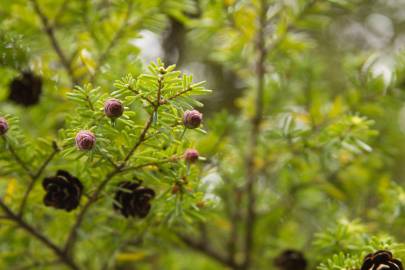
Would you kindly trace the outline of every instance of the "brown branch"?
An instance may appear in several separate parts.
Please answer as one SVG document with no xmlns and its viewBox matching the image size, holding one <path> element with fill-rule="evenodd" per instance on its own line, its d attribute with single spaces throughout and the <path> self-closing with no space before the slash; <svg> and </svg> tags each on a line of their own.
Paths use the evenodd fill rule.
<svg viewBox="0 0 405 270">
<path fill-rule="evenodd" d="M 265 60 L 267 52 L 265 46 L 265 38 L 266 16 L 268 8 L 267 5 L 266 0 L 261 0 L 260 13 L 259 17 L 256 49 L 258 53 L 258 57 L 256 62 L 257 78 L 256 109 L 255 115 L 251 121 L 250 141 L 246 158 L 246 182 L 245 191 L 247 198 L 247 210 L 245 219 L 246 221 L 245 227 L 244 250 L 245 256 L 242 269 L 249 269 L 252 262 L 251 256 L 252 257 L 254 242 L 254 233 L 256 217 L 255 208 L 256 203 L 255 192 L 255 184 L 257 180 L 257 175 L 254 163 L 257 151 L 258 138 L 260 133 L 260 126 L 263 115 L 263 100 L 265 77 Z"/>
<path fill-rule="evenodd" d="M 40 7 L 37 1 L 38 0 L 29 0 L 32 4 L 35 12 L 41 20 L 42 26 L 50 41 L 51 45 L 58 56 L 62 65 L 65 69 L 73 85 L 78 83 L 75 79 L 73 69 L 71 68 L 71 64 L 70 62 L 61 48 L 61 47 L 58 42 L 56 37 L 54 28 L 51 24 L 48 17 L 45 14 Z"/>
<path fill-rule="evenodd" d="M 23 220 L 20 216 L 16 214 L 4 203 L 2 199 L 0 199 L 0 207 L 8 218 L 16 223 L 21 228 L 31 235 L 43 244 L 53 252 L 57 256 L 58 256 L 63 263 L 70 268 L 74 270 L 79 270 L 79 268 L 65 252 L 49 239 Z"/>
</svg>

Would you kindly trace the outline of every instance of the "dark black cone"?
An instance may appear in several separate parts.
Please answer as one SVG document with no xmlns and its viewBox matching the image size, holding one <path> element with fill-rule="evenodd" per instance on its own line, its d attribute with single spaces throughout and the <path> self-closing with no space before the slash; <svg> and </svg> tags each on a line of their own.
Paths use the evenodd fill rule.
<svg viewBox="0 0 405 270">
<path fill-rule="evenodd" d="M 369 254 L 364 258 L 363 263 L 363 264 L 360 270 L 377 270 L 381 269 L 388 270 L 404 270 L 402 263 L 398 259 L 394 259 L 391 252 L 390 251 L 382 250 L 377 251 L 377 252 Z"/>
<path fill-rule="evenodd" d="M 26 107 L 34 105 L 39 102 L 42 91 L 42 79 L 31 72 L 23 72 L 20 76 L 16 78 L 10 83 L 9 90 L 10 90 L 8 99 L 18 104 Z"/>
<path fill-rule="evenodd" d="M 155 197 L 155 193 L 152 189 L 141 186 L 139 182 L 134 182 L 126 181 L 119 184 L 119 188 L 116 193 L 114 199 L 113 208 L 121 213 L 124 217 L 132 217 L 145 218 L 148 214 L 151 208 L 150 201 Z"/>
<path fill-rule="evenodd" d="M 52 177 L 48 177 L 44 179 L 42 184 L 44 189 L 46 190 L 46 194 L 43 199 L 45 206 L 53 207 L 59 209 L 63 209 L 69 212 L 72 210 L 77 208 L 79 204 L 83 189 L 83 185 L 81 183 L 77 178 L 72 176 L 67 172 L 63 170 L 58 170 L 57 175 Z"/>
<path fill-rule="evenodd" d="M 305 270 L 307 267 L 307 262 L 302 252 L 290 249 L 288 249 L 284 251 L 276 258 L 275 257 L 274 264 L 278 269 L 283 270 Z"/>
</svg>

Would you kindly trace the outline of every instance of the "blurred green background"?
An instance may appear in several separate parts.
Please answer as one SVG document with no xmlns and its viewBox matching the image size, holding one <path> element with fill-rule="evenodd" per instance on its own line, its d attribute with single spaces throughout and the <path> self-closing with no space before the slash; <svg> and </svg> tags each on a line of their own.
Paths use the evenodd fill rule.
<svg viewBox="0 0 405 270">
<path fill-rule="evenodd" d="M 21 128 L 28 140 L 40 148 L 38 138 L 51 141 L 65 125 L 66 116 L 74 114 L 74 105 L 65 98 L 73 85 L 89 83 L 112 92 L 114 81 L 129 73 L 138 76 L 149 63 L 159 58 L 168 65 L 176 64 L 178 69 L 194 75 L 196 81 L 205 80 L 207 88 L 215 91 L 202 99 L 206 134 L 192 133 L 197 148 L 206 160 L 200 163 L 204 207 L 198 210 L 199 217 L 186 218 L 172 226 L 144 223 L 138 226 L 148 228 L 147 232 L 133 242 L 112 250 L 103 249 L 114 241 L 114 232 L 105 238 L 97 224 L 88 224 L 90 241 L 83 240 L 78 258 L 88 269 L 162 269 L 239 269 L 206 253 L 205 244 L 233 262 L 243 262 L 247 252 L 243 249 L 248 198 L 245 187 L 253 122 L 257 109 L 260 46 L 259 35 L 263 35 L 266 52 L 264 61 L 263 92 L 259 99 L 263 111 L 252 161 L 255 178 L 255 226 L 251 269 L 274 269 L 273 260 L 285 248 L 303 250 L 309 261 L 309 269 L 358 269 L 363 255 L 380 248 L 392 249 L 397 257 L 405 260 L 405 168 L 403 164 L 405 156 L 405 2 L 400 0 L 203 0 L 0 0 L 0 113 L 19 116 Z M 39 245 L 10 225 L 2 224 L 0 228 L 0 265 L 5 269 L 59 269 L 58 266 L 42 264 L 44 254 L 36 255 Z M 12 79 L 25 70 L 30 70 L 43 79 L 42 95 L 37 105 L 24 107 L 7 100 Z M 9 179 L 18 179 L 19 174 L 2 173 L 1 168 L 8 160 L 0 160 L 2 195 L 10 186 Z M 123 220 L 112 226 L 114 231 L 137 222 Z M 196 240 L 197 247 L 181 238 L 179 233 Z M 266 24 L 260 24 L 260 15 L 265 7 Z M 65 223 L 59 221 L 49 232 L 56 230 Z M 136 239 L 138 225 L 134 225 L 132 233 Z M 58 213 L 58 218 L 65 219 L 66 213 Z M 41 226 L 46 226 L 46 220 L 39 220 Z M 22 255 L 29 260 L 18 262 Z M 36 197 L 42 197 L 39 188 Z"/>
</svg>

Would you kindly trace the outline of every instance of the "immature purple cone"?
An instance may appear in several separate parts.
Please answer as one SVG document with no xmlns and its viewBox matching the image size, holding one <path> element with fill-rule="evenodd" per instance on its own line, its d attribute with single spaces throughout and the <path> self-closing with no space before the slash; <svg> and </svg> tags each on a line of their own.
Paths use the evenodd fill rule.
<svg viewBox="0 0 405 270">
<path fill-rule="evenodd" d="M 186 110 L 183 117 L 183 122 L 185 127 L 190 129 L 194 129 L 200 126 L 203 116 L 199 111 L 195 110 Z"/>
<path fill-rule="evenodd" d="M 187 149 L 184 154 L 184 158 L 187 162 L 192 163 L 196 162 L 198 160 L 199 156 L 199 152 L 195 149 Z"/>
<path fill-rule="evenodd" d="M 77 133 L 76 138 L 76 146 L 81 150 L 91 150 L 94 146 L 96 142 L 96 138 L 94 134 L 90 131 L 85 130 Z"/>
<path fill-rule="evenodd" d="M 6 131 L 7 133 L 9 127 L 8 124 L 8 123 L 5 118 L 1 117 L 0 118 L 0 136 L 6 134 Z"/>
<path fill-rule="evenodd" d="M 387 270 L 404 270 L 402 263 L 397 259 L 395 259 L 390 251 L 383 250 L 379 250 L 379 251 L 367 255 L 364 259 L 363 264 L 360 270 L 378 270 L 382 269 Z"/>
<path fill-rule="evenodd" d="M 124 107 L 121 101 L 117 99 L 109 99 L 105 102 L 104 107 L 104 111 L 106 116 L 113 119 L 120 117 L 123 113 L 124 111 Z"/>
</svg>

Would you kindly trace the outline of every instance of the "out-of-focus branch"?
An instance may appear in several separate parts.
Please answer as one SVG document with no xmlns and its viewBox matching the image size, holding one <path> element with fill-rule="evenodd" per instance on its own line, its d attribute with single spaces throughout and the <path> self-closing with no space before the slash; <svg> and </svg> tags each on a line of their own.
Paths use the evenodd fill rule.
<svg viewBox="0 0 405 270">
<path fill-rule="evenodd" d="M 66 71 L 71 81 L 72 85 L 79 83 L 75 80 L 73 69 L 71 68 L 71 64 L 70 62 L 63 51 L 56 37 L 54 28 L 50 22 L 49 19 L 42 10 L 37 1 L 38 0 L 28 0 L 32 3 L 35 13 L 37 14 L 41 21 L 42 26 L 47 36 L 50 41 L 51 45 L 58 56 L 60 61 L 62 65 Z"/>
<path fill-rule="evenodd" d="M 186 245 L 190 248 L 211 258 L 227 267 L 229 267 L 233 269 L 238 269 L 238 268 L 237 264 L 236 266 L 233 261 L 229 260 L 227 256 L 215 250 L 209 245 L 204 241 L 198 241 L 191 237 L 178 233 L 177 235 L 180 240 Z"/>
<path fill-rule="evenodd" d="M 0 199 L 0 207 L 3 211 L 7 218 L 11 220 L 17 224 L 21 228 L 31 235 L 43 244 L 48 248 L 67 266 L 71 269 L 75 270 L 79 270 L 79 268 L 73 261 L 65 252 L 49 239 L 23 220 L 22 217 L 16 214 L 4 203 L 2 199 Z"/>
<path fill-rule="evenodd" d="M 265 40 L 266 16 L 268 8 L 267 0 L 261 0 L 261 10 L 259 18 L 259 24 L 258 28 L 256 50 L 258 53 L 258 57 L 256 62 L 257 78 L 256 111 L 255 115 L 252 119 L 251 124 L 251 128 L 249 148 L 246 158 L 246 185 L 245 190 L 247 198 L 247 207 L 245 231 L 244 248 L 245 258 L 241 269 L 249 269 L 251 265 L 254 242 L 254 228 L 256 219 L 255 210 L 255 192 L 254 188 L 257 177 L 257 173 L 255 169 L 254 162 L 258 141 L 258 137 L 260 133 L 260 126 L 263 115 L 263 100 L 265 77 L 265 59 L 268 53 L 275 51 L 284 40 L 289 32 L 293 27 L 295 23 L 301 19 L 313 7 L 317 0 L 310 0 L 304 7 L 298 16 L 292 21 L 288 25 L 284 33 L 275 39 L 270 45 L 266 47 Z"/>
<path fill-rule="evenodd" d="M 241 191 L 239 188 L 235 187 L 233 188 L 234 192 L 232 195 L 232 199 L 234 199 L 234 209 L 231 209 L 230 215 L 229 217 L 231 225 L 231 226 L 228 245 L 228 253 L 229 259 L 236 263 L 236 253 L 238 252 L 237 247 L 238 242 L 239 238 L 238 226 L 240 222 L 241 215 L 240 211 L 241 203 Z"/>
<path fill-rule="evenodd" d="M 133 6 L 133 1 L 128 1 L 128 5 L 127 10 L 125 14 L 125 16 L 120 26 L 110 41 L 106 48 L 100 55 L 97 61 L 97 63 L 94 71 L 93 74 L 90 79 L 90 80 L 93 84 L 95 80 L 98 72 L 107 59 L 111 51 L 122 37 L 127 27 L 128 27 L 129 21 Z"/>
<path fill-rule="evenodd" d="M 258 140 L 260 133 L 260 125 L 262 121 L 263 113 L 263 101 L 265 78 L 265 60 L 267 53 L 265 45 L 265 39 L 266 17 L 268 6 L 266 0 L 261 0 L 260 13 L 258 20 L 258 28 L 256 50 L 257 50 L 256 73 L 257 85 L 256 102 L 255 100 L 256 111 L 254 116 L 251 121 L 251 128 L 247 154 L 245 159 L 246 173 L 246 184 L 245 189 L 247 201 L 247 206 L 244 243 L 244 253 L 245 257 L 242 265 L 242 269 L 249 269 L 252 262 L 252 255 L 254 243 L 254 233 L 256 217 L 255 208 L 256 203 L 255 184 L 257 180 L 257 174 L 254 162 L 256 156 Z"/>
<path fill-rule="evenodd" d="M 22 216 L 29 196 L 37 180 L 41 175 L 48 165 L 52 160 L 59 150 L 58 146 L 54 143 L 53 144 L 53 150 L 52 152 L 39 168 L 36 173 L 33 173 L 30 168 L 28 168 L 27 164 L 24 162 L 15 150 L 13 146 L 8 141 L 6 136 L 1 136 L 8 147 L 8 148 L 11 154 L 19 165 L 22 167 L 31 180 L 26 191 L 25 191 L 20 207 L 20 209 L 18 213 L 19 216 Z"/>
<path fill-rule="evenodd" d="M 69 0 L 64 0 L 62 4 L 60 5 L 58 10 L 55 14 L 53 18 L 52 24 L 51 25 L 56 28 L 57 26 L 58 28 L 59 21 L 63 16 L 66 12 L 68 5 L 71 1 Z"/>
<path fill-rule="evenodd" d="M 269 45 L 267 49 L 270 53 L 276 50 L 281 44 L 284 41 L 288 34 L 293 28 L 296 22 L 303 18 L 314 5 L 316 4 L 317 0 L 309 0 L 305 5 L 298 15 L 290 22 L 288 24 L 285 31 L 279 36 Z"/>
<path fill-rule="evenodd" d="M 23 168 L 27 175 L 28 174 L 32 179 L 34 176 L 34 174 L 32 173 L 30 168 L 28 168 L 27 164 L 24 162 L 15 150 L 11 143 L 8 141 L 6 136 L 2 136 L 2 138 L 8 149 L 10 153 L 18 164 Z"/>
<path fill-rule="evenodd" d="M 36 268 L 41 267 L 55 265 L 61 264 L 61 261 L 59 260 L 52 260 L 54 261 L 44 262 L 39 262 L 37 261 L 30 264 L 22 267 L 16 268 L 13 270 L 23 270 L 38 269 Z"/>
<path fill-rule="evenodd" d="M 234 181 L 229 178 L 225 173 L 221 173 L 224 183 L 228 191 L 224 193 L 223 200 L 225 207 L 226 214 L 230 224 L 230 229 L 227 246 L 228 252 L 228 260 L 232 261 L 237 265 L 236 253 L 238 252 L 238 248 L 239 234 L 238 229 L 241 222 L 241 205 L 242 193 L 240 188 L 236 185 Z"/>
</svg>

